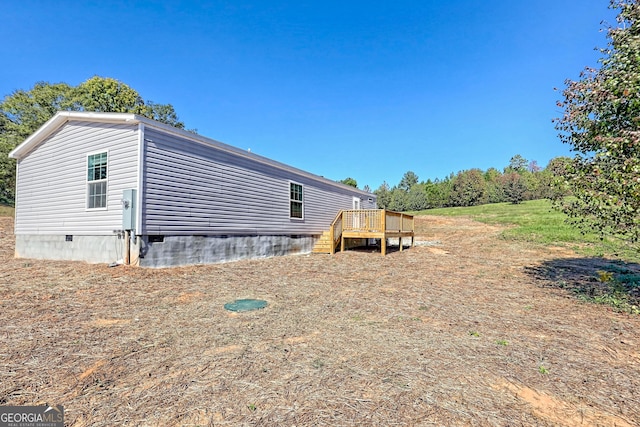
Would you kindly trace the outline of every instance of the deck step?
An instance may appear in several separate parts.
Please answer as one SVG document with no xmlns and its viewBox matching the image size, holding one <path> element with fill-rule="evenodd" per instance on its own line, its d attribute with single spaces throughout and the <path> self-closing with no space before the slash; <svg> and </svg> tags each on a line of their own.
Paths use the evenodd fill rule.
<svg viewBox="0 0 640 427">
<path fill-rule="evenodd" d="M 315 244 L 312 250 L 312 254 L 313 253 L 331 254 L 332 244 L 331 239 L 329 231 L 324 231 L 319 240 Z"/>
</svg>

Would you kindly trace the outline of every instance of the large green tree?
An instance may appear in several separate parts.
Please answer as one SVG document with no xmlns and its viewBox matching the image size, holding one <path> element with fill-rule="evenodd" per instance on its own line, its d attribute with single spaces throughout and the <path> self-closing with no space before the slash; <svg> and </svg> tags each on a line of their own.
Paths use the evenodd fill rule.
<svg viewBox="0 0 640 427">
<path fill-rule="evenodd" d="M 502 174 L 497 169 L 493 167 L 484 172 L 484 177 L 486 184 L 486 199 L 487 203 L 498 203 L 504 201 L 504 197 L 503 187 L 501 181 Z"/>
<path fill-rule="evenodd" d="M 500 180 L 502 188 L 502 193 L 505 201 L 511 202 L 513 204 L 520 204 L 525 198 L 525 194 L 527 190 L 527 186 L 522 175 L 512 171 L 513 172 L 508 172 L 501 176 Z"/>
<path fill-rule="evenodd" d="M 390 205 L 391 201 L 391 189 L 385 180 L 373 193 L 377 196 L 377 204 L 378 208 L 384 209 L 388 209 Z"/>
<path fill-rule="evenodd" d="M 406 209 L 413 211 L 419 211 L 424 210 L 429 208 L 429 203 L 426 191 L 426 187 L 425 184 L 417 183 L 412 186 L 407 195 L 407 204 Z"/>
<path fill-rule="evenodd" d="M 570 189 L 574 197 L 556 200 L 557 206 L 569 215 L 570 221 L 586 230 L 597 230 L 603 235 L 613 235 L 637 243 L 640 236 L 640 6 L 637 0 L 611 0 L 610 7 L 618 11 L 617 25 L 609 27 L 607 32 L 608 46 L 601 49 L 600 68 L 586 68 L 576 81 L 567 80 L 563 95 L 564 99 L 557 103 L 563 110 L 563 116 L 554 120 L 562 142 L 570 145 L 577 154 L 560 173 L 564 184 Z"/>
<path fill-rule="evenodd" d="M 417 175 L 413 172 L 411 171 L 407 171 L 403 176 L 398 186 L 400 189 L 406 192 L 410 191 L 411 187 L 416 184 L 418 183 L 419 179 Z"/>
<path fill-rule="evenodd" d="M 11 146 L 8 140 L 0 136 L 0 204 L 10 204 L 13 200 L 13 194 L 15 186 L 15 163 L 6 154 L 11 150 Z M 3 115 L 0 115 L 0 135 L 6 133 L 8 121 Z"/>
<path fill-rule="evenodd" d="M 515 172 L 520 173 L 526 171 L 529 161 L 519 154 L 515 154 L 510 160 L 509 165 L 505 168 L 505 172 Z"/>
<path fill-rule="evenodd" d="M 355 188 L 359 187 L 358 186 L 357 182 L 354 178 L 348 177 L 344 179 L 339 181 L 340 183 L 351 186 Z"/>
<path fill-rule="evenodd" d="M 15 161 L 7 157 L 8 153 L 59 111 L 125 112 L 138 114 L 180 128 L 185 128 L 171 104 L 157 104 L 143 99 L 137 91 L 115 79 L 95 76 L 74 87 L 64 83 L 37 82 L 30 90 L 17 90 L 0 101 L 0 203 L 13 203 L 15 180 Z"/>
<path fill-rule="evenodd" d="M 480 169 L 470 169 L 472 170 L 461 171 L 458 173 L 453 181 L 450 196 L 450 201 L 453 206 L 476 206 L 484 203 L 486 192 L 486 184 L 483 173 Z"/>
</svg>

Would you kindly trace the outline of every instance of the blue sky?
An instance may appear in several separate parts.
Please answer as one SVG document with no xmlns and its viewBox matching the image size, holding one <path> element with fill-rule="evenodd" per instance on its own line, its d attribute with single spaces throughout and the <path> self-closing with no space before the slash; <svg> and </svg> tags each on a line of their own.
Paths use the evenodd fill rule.
<svg viewBox="0 0 640 427">
<path fill-rule="evenodd" d="M 383 181 L 395 186 L 406 171 L 414 171 L 421 180 L 443 178 L 450 173 L 472 168 L 505 167 L 516 153 L 543 166 L 553 157 L 570 153 L 559 141 L 550 119 L 561 114 L 556 104 L 566 78 L 576 79 L 584 66 L 595 66 L 600 55 L 594 48 L 607 46 L 602 21 L 614 23 L 615 13 L 608 9 L 609 0 L 541 0 L 303 1 L 40 1 L 24 0 L 3 2 L 0 14 L 0 96 L 31 87 L 36 81 L 63 82 L 76 85 L 95 75 L 116 78 L 137 90 L 145 100 L 173 104 L 181 120 L 201 134 L 335 180 L 351 177 L 375 190 Z"/>
</svg>

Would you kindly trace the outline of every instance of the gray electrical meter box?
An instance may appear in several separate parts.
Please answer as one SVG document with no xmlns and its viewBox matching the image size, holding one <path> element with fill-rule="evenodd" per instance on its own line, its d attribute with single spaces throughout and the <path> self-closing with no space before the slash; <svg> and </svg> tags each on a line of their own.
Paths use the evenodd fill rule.
<svg viewBox="0 0 640 427">
<path fill-rule="evenodd" d="M 122 219 L 123 221 L 122 226 L 123 230 L 130 230 L 134 231 L 135 236 L 136 210 L 137 190 L 133 189 L 127 189 L 123 190 L 122 205 L 123 209 L 122 214 Z"/>
</svg>

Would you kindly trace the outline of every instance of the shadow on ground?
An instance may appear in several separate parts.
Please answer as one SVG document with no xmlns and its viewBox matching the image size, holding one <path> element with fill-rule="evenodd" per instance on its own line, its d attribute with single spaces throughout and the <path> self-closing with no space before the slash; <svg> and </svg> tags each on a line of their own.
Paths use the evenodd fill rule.
<svg viewBox="0 0 640 427">
<path fill-rule="evenodd" d="M 367 253 L 377 253 L 381 254 L 381 248 L 380 244 L 372 244 L 368 246 L 360 246 L 350 247 L 344 251 L 349 251 Z M 397 244 L 395 245 L 387 245 L 386 249 L 386 253 L 389 254 L 397 252 L 400 252 L 400 248 Z M 404 251 L 413 249 L 408 245 L 403 245 L 403 249 Z M 339 245 L 336 251 L 339 252 L 340 250 Z"/>
<path fill-rule="evenodd" d="M 544 282 L 543 286 L 560 289 L 564 289 L 575 294 L 579 298 L 598 303 L 608 304 L 626 311 L 637 309 L 640 304 L 640 264 L 602 258 L 584 258 L 555 259 L 544 262 L 538 266 L 525 268 L 525 273 Z"/>
</svg>

